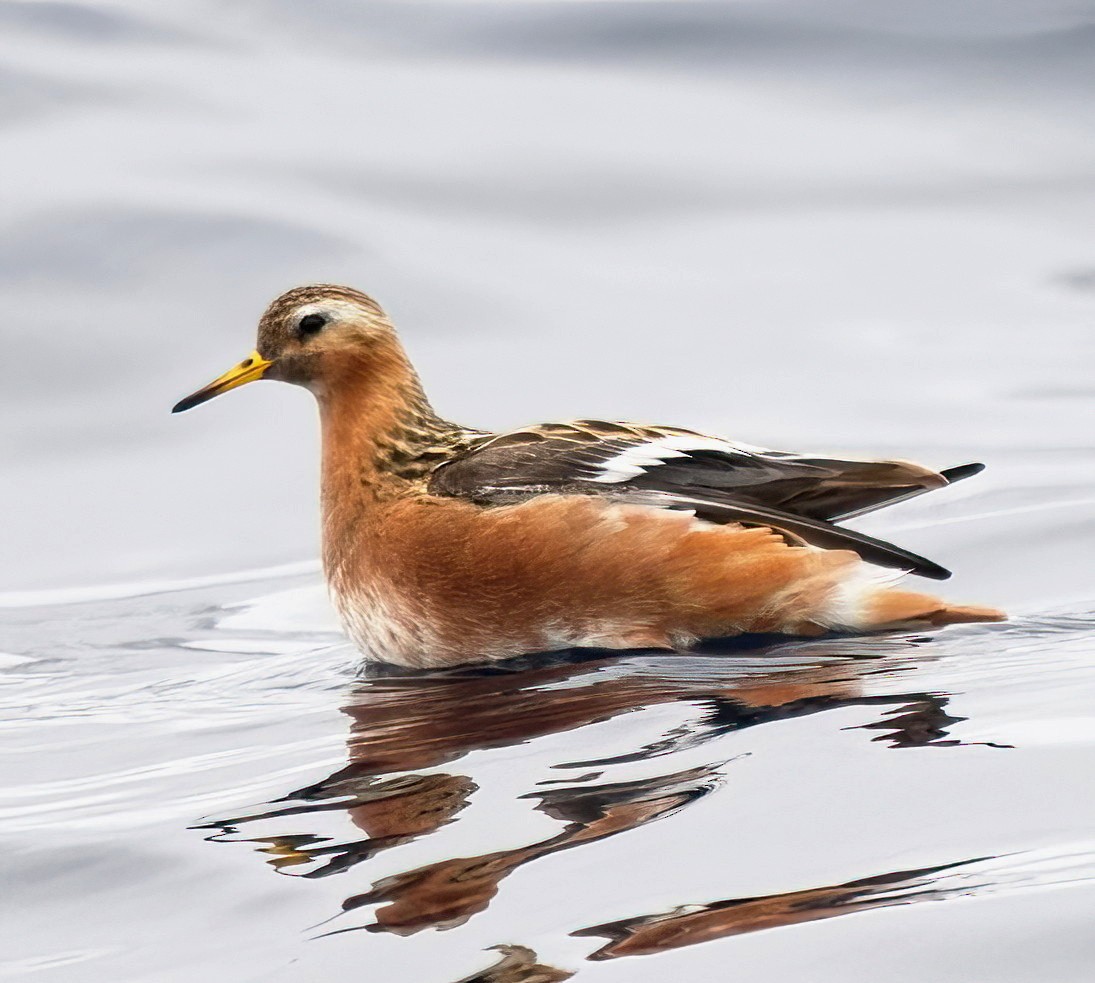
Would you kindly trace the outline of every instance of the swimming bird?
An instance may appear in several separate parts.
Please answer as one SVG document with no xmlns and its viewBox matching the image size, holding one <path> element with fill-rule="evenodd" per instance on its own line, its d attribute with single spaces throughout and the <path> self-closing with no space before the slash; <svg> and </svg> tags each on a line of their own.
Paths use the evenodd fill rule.
<svg viewBox="0 0 1095 983">
<path fill-rule="evenodd" d="M 970 464 L 937 472 L 906 461 L 859 461 L 776 451 L 675 427 L 583 419 L 491 433 L 448 422 L 435 413 L 387 315 L 374 299 L 350 287 L 322 284 L 295 288 L 278 297 L 261 316 L 254 352 L 218 379 L 177 403 L 172 412 L 184 411 L 252 380 L 273 379 L 301 385 L 316 395 L 321 423 L 323 564 L 331 595 L 347 633 L 367 658 L 414 668 L 441 667 L 572 647 L 684 649 L 704 639 L 751 633 L 810 635 L 1002 620 L 1001 611 L 960 605 L 894 586 L 905 572 L 942 580 L 950 573 L 926 558 L 835 523 L 977 474 L 983 465 Z"/>
</svg>

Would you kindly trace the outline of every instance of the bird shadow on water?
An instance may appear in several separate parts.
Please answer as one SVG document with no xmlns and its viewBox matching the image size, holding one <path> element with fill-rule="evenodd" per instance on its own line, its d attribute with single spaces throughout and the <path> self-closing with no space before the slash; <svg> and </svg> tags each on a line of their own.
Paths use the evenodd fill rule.
<svg viewBox="0 0 1095 983">
<path fill-rule="evenodd" d="M 501 882 L 519 868 L 562 851 L 582 851 L 595 877 L 597 844 L 680 813 L 718 789 L 736 757 L 733 734 L 775 723 L 856 708 L 868 709 L 874 719 L 850 728 L 891 749 L 955 747 L 950 729 L 963 718 L 948 712 L 950 694 L 916 690 L 914 669 L 932 656 L 930 639 L 823 639 L 774 645 L 770 640 L 722 643 L 686 653 L 557 653 L 488 666 L 429 673 L 371 669 L 351 686 L 342 710 L 349 722 L 347 763 L 329 775 L 246 814 L 208 819 L 199 826 L 212 842 L 248 843 L 275 872 L 311 880 L 355 872 L 338 911 L 319 927 L 319 935 L 363 931 L 401 935 L 459 926 L 498 902 Z M 599 960 L 659 951 L 747 932 L 945 895 L 956 888 L 934 887 L 935 878 L 988 858 L 979 857 L 912 870 L 882 871 L 871 877 L 784 894 L 686 903 L 677 908 L 574 929 L 571 936 L 598 936 L 609 940 L 588 958 Z M 463 821 L 490 823 L 491 811 L 468 809 L 473 797 L 486 791 L 468 757 L 483 751 L 505 761 L 504 750 L 578 732 L 637 712 L 674 706 L 687 710 L 686 724 L 634 726 L 631 746 L 599 753 L 597 737 L 590 733 L 579 754 L 551 759 L 551 777 L 537 781 L 534 768 L 515 797 L 554 822 L 546 837 L 541 823 L 531 824 L 527 842 L 469 856 L 458 855 L 371 878 L 369 861 Z M 521 945 L 502 945 L 499 963 L 467 981 L 565 980 L 568 972 L 537 963 L 535 952 Z M 338 925 L 343 918 L 372 909 L 366 924 Z M 351 836 L 327 834 L 334 813 Z M 507 826 L 496 839 L 511 844 L 514 830 Z M 642 777 L 619 774 L 641 763 Z M 712 760 L 695 763 L 707 748 Z"/>
</svg>

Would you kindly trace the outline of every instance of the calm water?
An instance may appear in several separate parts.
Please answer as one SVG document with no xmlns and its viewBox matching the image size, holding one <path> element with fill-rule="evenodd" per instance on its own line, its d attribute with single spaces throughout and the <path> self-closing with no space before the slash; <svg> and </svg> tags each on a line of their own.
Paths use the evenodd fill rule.
<svg viewBox="0 0 1095 983">
<path fill-rule="evenodd" d="M 772 979 L 823 981 L 1090 981 L 1095 953 L 1095 285 L 1095 3 L 888 3 L 357 3 L 112 3 L 0 2 L 0 153 L 5 223 L 0 262 L 5 357 L 0 595 L 0 975 L 39 982 L 345 980 L 414 983 Z M 911 456 L 937 466 L 984 459 L 984 476 L 860 522 L 954 568 L 947 596 L 1008 607 L 1010 623 L 873 639 L 743 643 L 686 654 L 552 655 L 501 667 L 412 675 L 365 669 L 337 630 L 316 569 L 316 429 L 308 396 L 261 385 L 174 420 L 168 406 L 250 350 L 256 314 L 283 287 L 314 279 L 345 281 L 373 292 L 394 314 L 440 411 L 480 427 L 597 414 L 689 425 L 781 447 Z"/>
</svg>

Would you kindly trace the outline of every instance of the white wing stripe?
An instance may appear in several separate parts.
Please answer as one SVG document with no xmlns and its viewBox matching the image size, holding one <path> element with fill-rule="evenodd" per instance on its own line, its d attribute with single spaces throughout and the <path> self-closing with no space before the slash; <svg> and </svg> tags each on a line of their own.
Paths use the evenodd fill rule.
<svg viewBox="0 0 1095 983">
<path fill-rule="evenodd" d="M 650 468 L 658 466 L 671 459 L 685 457 L 695 451 L 714 451 L 727 454 L 742 454 L 749 455 L 766 452 L 764 448 L 717 438 L 687 435 L 674 435 L 657 438 L 631 447 L 600 464 L 601 474 L 589 480 L 601 483 L 618 483 L 632 479 L 644 473 Z"/>
</svg>

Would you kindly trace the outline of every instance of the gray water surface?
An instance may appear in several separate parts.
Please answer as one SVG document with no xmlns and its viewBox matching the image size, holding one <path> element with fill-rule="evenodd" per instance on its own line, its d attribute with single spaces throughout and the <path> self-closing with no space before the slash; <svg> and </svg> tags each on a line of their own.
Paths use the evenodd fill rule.
<svg viewBox="0 0 1095 983">
<path fill-rule="evenodd" d="M 1095 954 L 1095 437 L 1095 4 L 1083 3 L 512 2 L 148 4 L 0 1 L 0 309 L 4 310 L 0 600 L 0 975 L 48 983 L 357 979 L 416 983 L 771 979 L 823 981 L 1089 981 Z M 606 416 L 691 426 L 781 448 L 910 457 L 936 467 L 985 460 L 978 478 L 856 522 L 954 569 L 946 597 L 1007 607 L 1009 623 L 872 639 L 756 640 L 683 654 L 554 654 L 500 667 L 418 675 L 367 669 L 336 628 L 317 570 L 316 419 L 307 393 L 258 385 L 175 419 L 169 405 L 246 355 L 263 305 L 285 287 L 313 280 L 350 282 L 390 309 L 440 413 L 494 429 L 547 419 Z"/>
</svg>

